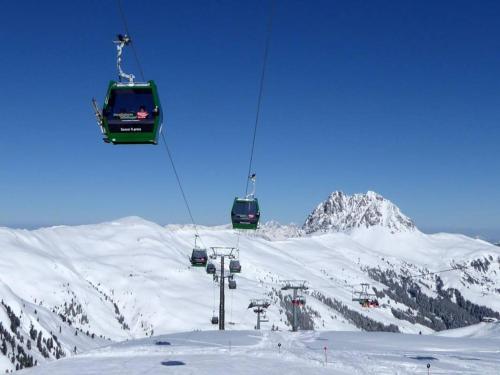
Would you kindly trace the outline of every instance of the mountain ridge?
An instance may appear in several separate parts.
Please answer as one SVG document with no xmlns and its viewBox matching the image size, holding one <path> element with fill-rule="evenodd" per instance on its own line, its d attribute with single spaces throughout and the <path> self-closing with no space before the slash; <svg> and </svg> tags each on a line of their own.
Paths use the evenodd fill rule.
<svg viewBox="0 0 500 375">
<path fill-rule="evenodd" d="M 283 226 L 275 222 L 264 223 L 258 232 L 241 235 L 226 225 L 214 227 L 183 225 L 162 226 L 142 218 L 132 216 L 97 224 L 52 227 L 32 230 L 0 228 L 0 248 L 4 249 L 0 262 L 0 290 L 5 290 L 0 311 L 3 340 L 8 342 L 5 356 L 0 353 L 0 372 L 31 364 L 23 352 L 39 363 L 62 356 L 67 357 L 103 344 L 109 340 L 119 341 L 181 331 L 216 329 L 210 322 L 210 317 L 217 311 L 218 287 L 204 269 L 191 267 L 188 259 L 194 244 L 194 236 L 198 231 L 205 246 L 238 247 L 242 273 L 235 276 L 238 286 L 235 291 L 227 291 L 226 312 L 227 329 L 253 329 L 256 316 L 247 308 L 251 298 L 268 298 L 271 303 L 263 329 L 270 329 L 271 324 L 283 331 L 289 328 L 291 302 L 281 290 L 282 280 L 308 279 L 310 290 L 304 296 L 308 301 L 299 314 L 301 328 L 319 330 L 378 330 L 425 334 L 444 329 L 461 327 L 479 321 L 485 316 L 500 317 L 499 282 L 500 248 L 466 236 L 442 233 L 429 236 L 417 230 L 396 231 L 380 225 L 354 227 L 344 232 L 316 232 L 306 236 L 297 225 Z M 371 292 L 377 296 L 381 308 L 367 310 L 351 299 L 362 283 L 369 283 Z M 432 272 L 453 267 L 455 271 L 437 275 Z M 411 284 L 408 276 L 424 275 Z M 411 293 L 422 302 L 416 305 Z M 28 339 L 33 347 L 30 353 Z"/>
<path fill-rule="evenodd" d="M 347 232 L 353 229 L 363 227 L 367 228 L 375 226 L 380 226 L 388 228 L 393 232 L 415 231 L 418 230 L 412 220 L 402 213 L 398 207 L 393 203 L 379 194 L 372 191 L 362 194 L 347 195 L 340 191 L 334 191 L 309 214 L 302 228 L 308 234 L 322 232 Z"/>
</svg>

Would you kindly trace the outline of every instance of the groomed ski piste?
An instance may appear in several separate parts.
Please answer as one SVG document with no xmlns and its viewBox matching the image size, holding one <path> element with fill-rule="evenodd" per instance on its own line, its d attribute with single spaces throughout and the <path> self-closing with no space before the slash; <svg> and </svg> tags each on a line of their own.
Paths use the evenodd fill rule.
<svg viewBox="0 0 500 375">
<path fill-rule="evenodd" d="M 19 372 L 25 374 L 77 375 L 124 374 L 278 374 L 402 374 L 498 374 L 500 367 L 500 354 L 499 325 L 494 331 L 483 326 L 474 327 L 476 338 L 388 333 L 382 332 L 321 332 L 305 331 L 296 333 L 271 331 L 197 331 L 166 335 L 119 343 L 91 351 L 72 358 L 60 360 Z M 447 334 L 458 336 L 464 333 L 459 329 Z"/>
</svg>

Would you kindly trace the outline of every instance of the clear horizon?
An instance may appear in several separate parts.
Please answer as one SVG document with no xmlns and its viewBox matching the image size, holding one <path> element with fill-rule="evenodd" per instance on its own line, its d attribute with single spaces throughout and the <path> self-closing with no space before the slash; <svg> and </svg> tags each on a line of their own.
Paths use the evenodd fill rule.
<svg viewBox="0 0 500 375">
<path fill-rule="evenodd" d="M 254 162 L 262 219 L 302 224 L 309 212 L 335 189 L 351 194 L 373 190 L 392 201 L 425 232 L 450 231 L 500 241 L 500 176 L 498 172 L 500 128 L 500 52 L 498 48 L 500 2 L 400 1 L 381 3 L 316 1 L 308 3 L 293 0 L 285 3 L 277 0 Z M 116 78 L 114 35 L 124 32 L 115 2 L 40 2 L 29 0 L 21 3 L 6 2 L 0 15 L 0 39 L 4 48 L 1 60 L 3 89 L 0 93 L 3 108 L 0 144 L 0 226 L 33 228 L 50 225 L 96 223 L 133 215 L 163 224 L 191 222 L 163 146 L 114 146 L 103 143 L 89 103 L 93 96 L 101 103 L 109 80 Z M 157 81 L 164 110 L 166 136 L 197 224 L 212 225 L 228 223 L 232 198 L 244 194 L 269 5 L 269 0 L 244 3 L 228 1 L 147 2 L 142 4 L 122 0 L 129 26 L 146 78 Z M 131 51 L 124 51 L 124 69 L 140 75 Z"/>
</svg>

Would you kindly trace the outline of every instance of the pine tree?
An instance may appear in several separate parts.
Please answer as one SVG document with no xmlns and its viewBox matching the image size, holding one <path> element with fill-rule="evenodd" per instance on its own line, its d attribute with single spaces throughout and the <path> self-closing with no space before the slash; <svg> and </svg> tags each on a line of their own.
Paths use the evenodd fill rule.
<svg viewBox="0 0 500 375">
<path fill-rule="evenodd" d="M 30 336 L 32 340 L 35 340 L 37 336 L 37 331 L 31 323 L 30 328 Z"/>
<path fill-rule="evenodd" d="M 40 331 L 38 335 L 37 342 L 37 347 L 40 352 L 42 352 L 42 332 Z"/>
</svg>

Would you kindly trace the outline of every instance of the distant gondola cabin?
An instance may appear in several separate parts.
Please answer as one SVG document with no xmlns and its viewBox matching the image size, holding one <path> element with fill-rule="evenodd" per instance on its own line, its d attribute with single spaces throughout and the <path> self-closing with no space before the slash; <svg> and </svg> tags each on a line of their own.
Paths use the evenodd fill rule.
<svg viewBox="0 0 500 375">
<path fill-rule="evenodd" d="M 190 258 L 191 265 L 197 267 L 205 267 L 207 264 L 208 257 L 205 249 L 198 249 L 196 248 L 192 250 L 192 254 Z"/>
<path fill-rule="evenodd" d="M 229 269 L 230 273 L 240 273 L 241 271 L 241 265 L 239 261 L 240 260 L 231 260 L 229 265 Z"/>
</svg>

